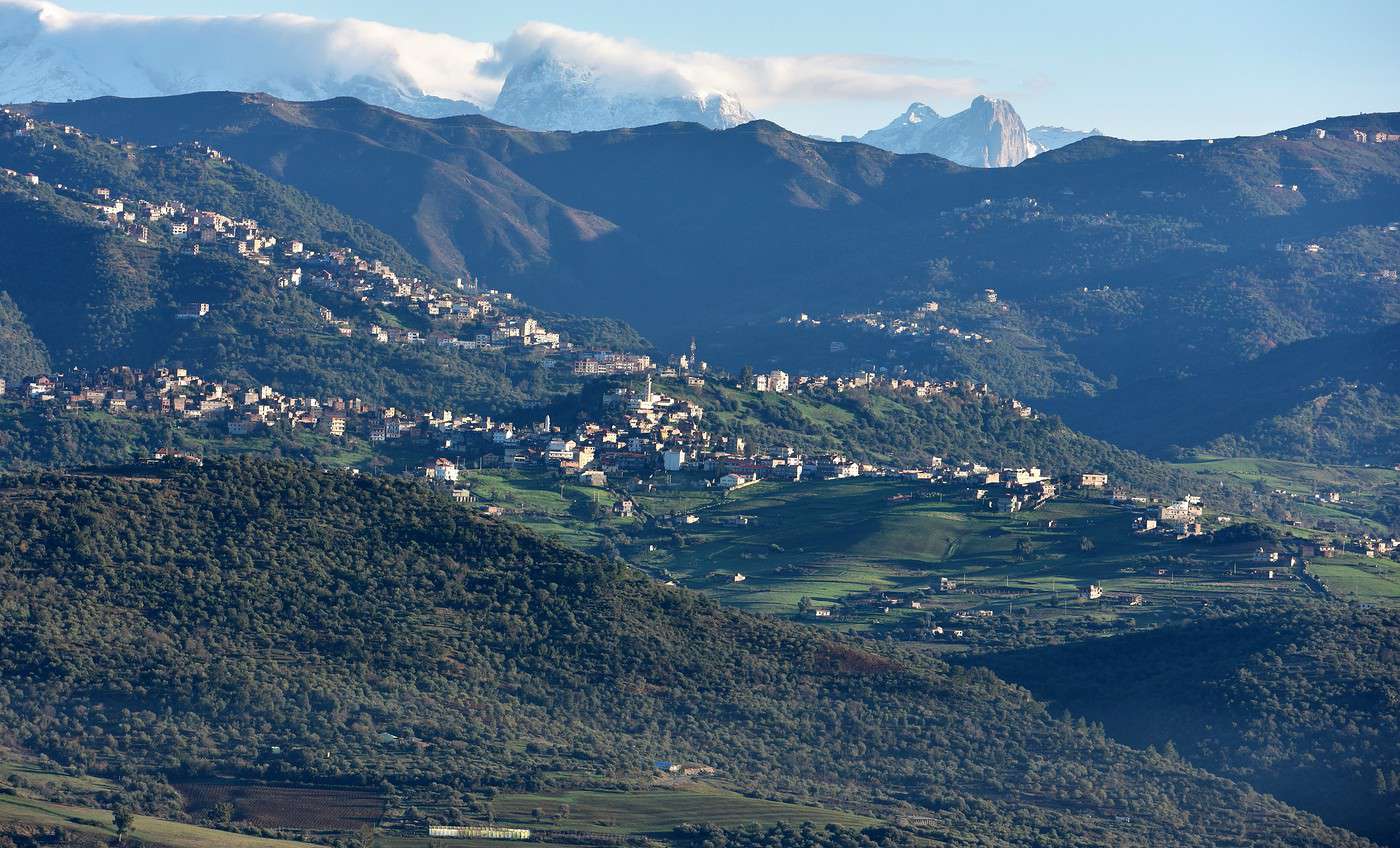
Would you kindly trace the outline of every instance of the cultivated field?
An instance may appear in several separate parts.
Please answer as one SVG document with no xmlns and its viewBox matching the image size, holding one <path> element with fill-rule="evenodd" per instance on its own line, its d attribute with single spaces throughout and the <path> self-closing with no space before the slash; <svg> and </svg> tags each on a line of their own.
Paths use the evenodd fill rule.
<svg viewBox="0 0 1400 848">
<path fill-rule="evenodd" d="M 187 801 L 186 810 L 197 817 L 207 815 L 219 803 L 232 803 L 234 810 L 234 819 L 261 827 L 316 831 L 354 831 L 366 825 L 376 825 L 383 815 L 384 805 L 382 797 L 367 790 L 257 785 L 215 781 L 177 783 L 175 787 Z"/>
<path fill-rule="evenodd" d="M 629 834 L 655 834 L 667 832 L 686 822 L 704 822 L 722 826 L 736 826 L 751 822 L 763 824 L 812 822 L 818 824 L 834 823 L 856 828 L 880 825 L 877 820 L 832 810 L 749 798 L 712 785 L 689 782 L 685 786 L 674 788 L 659 787 L 625 791 L 579 790 L 555 794 L 505 794 L 495 797 L 493 804 L 497 821 L 537 829 L 546 834 L 551 830 L 592 830 Z M 556 817 L 565 805 L 569 811 L 567 817 L 561 820 Z M 538 822 L 534 815 L 536 808 L 545 815 Z"/>
<path fill-rule="evenodd" d="M 730 502 L 703 513 L 702 522 L 682 530 L 687 544 L 637 556 L 643 564 L 737 607 L 791 615 L 804 597 L 820 607 L 872 588 L 905 593 L 936 585 L 938 577 L 948 577 L 975 591 L 947 596 L 936 603 L 949 608 L 1069 607 L 1078 587 L 1097 582 L 1107 593 L 1149 593 L 1157 603 L 1176 603 L 1224 592 L 1302 591 L 1281 572 L 1273 583 L 1229 574 L 1231 564 L 1248 558 L 1253 549 L 1212 546 L 1132 533 L 1132 511 L 1095 499 L 1062 497 L 1035 511 L 1001 515 L 963 498 L 905 498 L 923 488 L 920 484 L 888 479 L 856 479 L 809 485 L 764 484 L 740 491 Z M 725 523 L 740 515 L 752 517 L 747 526 Z M 1136 616 L 1150 615 L 1151 604 L 1133 609 Z M 733 574 L 742 573 L 747 579 L 734 583 Z"/>
</svg>

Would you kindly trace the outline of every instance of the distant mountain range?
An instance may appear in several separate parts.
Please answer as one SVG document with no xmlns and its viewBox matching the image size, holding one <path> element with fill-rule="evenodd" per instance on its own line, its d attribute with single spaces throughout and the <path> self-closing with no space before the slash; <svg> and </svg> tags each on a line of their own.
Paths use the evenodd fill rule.
<svg viewBox="0 0 1400 848">
<path fill-rule="evenodd" d="M 1097 128 L 1086 131 L 1076 130 L 1058 126 L 1041 125 L 1032 128 L 1027 131 L 1031 141 L 1037 148 L 1037 154 L 1060 148 L 1093 136 L 1102 135 L 1101 131 Z"/>
<path fill-rule="evenodd" d="M 284 100 L 313 101 L 346 96 L 422 118 L 484 113 L 500 122 L 532 130 L 594 131 L 684 121 L 715 129 L 731 128 L 755 119 L 735 93 L 714 90 L 672 73 L 659 80 L 595 67 L 586 59 L 543 39 L 503 59 L 496 46 L 354 20 L 320 20 L 288 15 L 154 18 L 74 12 L 39 0 L 0 0 L 0 103 L 79 100 L 103 96 L 146 97 L 221 90 L 264 92 Z M 1014 165 L 1031 156 L 1093 134 L 1048 127 L 1026 130 L 1008 101 L 978 97 L 969 109 L 945 118 L 918 102 L 888 126 L 865 134 L 858 140 L 893 152 L 934 154 L 977 167 Z"/>
<path fill-rule="evenodd" d="M 859 137 L 845 136 L 842 141 L 857 141 L 897 153 L 930 153 L 971 167 L 1003 167 L 1014 166 L 1040 153 L 1061 147 L 1100 133 L 1096 129 L 1087 132 L 1044 126 L 1028 130 L 1009 101 L 978 96 L 967 109 L 950 116 L 940 116 L 932 107 L 916 102 L 883 128 L 872 130 Z"/>
</svg>

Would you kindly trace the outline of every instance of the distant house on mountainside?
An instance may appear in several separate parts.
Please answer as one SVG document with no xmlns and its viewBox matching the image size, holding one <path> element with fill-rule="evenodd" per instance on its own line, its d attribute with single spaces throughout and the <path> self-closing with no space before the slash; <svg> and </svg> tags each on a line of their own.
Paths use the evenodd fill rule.
<svg viewBox="0 0 1400 848">
<path fill-rule="evenodd" d="M 439 458 L 433 462 L 426 465 L 423 470 L 426 477 L 430 482 L 437 484 L 446 484 L 455 483 L 459 477 L 459 470 L 457 465 L 449 459 Z"/>
</svg>

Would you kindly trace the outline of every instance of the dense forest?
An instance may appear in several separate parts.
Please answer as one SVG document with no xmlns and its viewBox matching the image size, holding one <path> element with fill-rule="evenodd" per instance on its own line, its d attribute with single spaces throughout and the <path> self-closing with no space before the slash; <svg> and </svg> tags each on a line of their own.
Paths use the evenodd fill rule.
<svg viewBox="0 0 1400 848">
<path fill-rule="evenodd" d="M 0 401 L 0 467 L 10 470 L 25 468 L 58 467 L 116 463 L 148 458 L 160 447 L 184 447 L 179 435 L 180 429 L 171 422 L 147 416 L 117 418 L 105 415 L 71 414 L 40 409 L 25 409 L 16 403 Z"/>
<path fill-rule="evenodd" d="M 982 671 L 732 611 L 475 514 L 407 480 L 370 479 L 298 464 L 245 460 L 133 468 L 132 472 L 10 475 L 0 484 L 0 741 L 89 771 L 138 770 L 157 775 L 214 774 L 452 787 L 527 789 L 566 785 L 572 774 L 643 777 L 659 755 L 714 764 L 733 785 L 775 797 L 891 815 L 901 809 L 924 813 L 919 835 L 992 845 L 1362 845 L 1360 840 L 1242 786 L 1195 769 L 1170 753 L 1137 752 L 1109 740 L 1100 727 L 1056 718 L 1026 693 Z"/>
<path fill-rule="evenodd" d="M 1387 845 L 1400 845 L 1400 615 L 1396 611 L 1335 603 L 1250 605 L 1241 601 L 1209 613 L 1189 624 L 976 658 L 1007 679 L 1027 686 L 1036 696 L 1103 726 L 1110 736 L 1136 746 L 1172 747 L 1191 763 L 1237 779 Z"/>
<path fill-rule="evenodd" d="M 11 381 L 48 370 L 49 364 L 48 353 L 44 346 L 34 335 L 24 316 L 7 292 L 0 291 L 0 379 Z"/>
</svg>

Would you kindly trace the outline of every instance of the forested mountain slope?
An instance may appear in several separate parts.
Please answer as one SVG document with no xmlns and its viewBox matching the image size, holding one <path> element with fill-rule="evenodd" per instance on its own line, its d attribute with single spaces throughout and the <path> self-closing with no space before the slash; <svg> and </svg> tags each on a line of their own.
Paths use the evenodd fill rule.
<svg viewBox="0 0 1400 848">
<path fill-rule="evenodd" d="M 1099 436 L 1142 450 L 1161 454 L 1172 446 L 1206 448 L 1215 452 L 1276 456 L 1314 462 L 1392 465 L 1400 461 L 1400 327 L 1400 323 L 1367 333 L 1338 335 L 1281 346 L 1251 361 L 1180 380 L 1151 380 L 1124 386 L 1074 409 L 1073 422 Z"/>
<path fill-rule="evenodd" d="M 1173 758 L 1138 752 L 1105 740 L 1097 729 L 1056 720 L 1025 693 L 983 672 L 723 609 L 691 593 L 666 588 L 469 511 L 410 482 L 358 477 L 291 464 L 233 462 L 115 474 L 6 476 L 0 484 L 0 699 L 4 741 L 85 768 L 252 775 L 301 780 L 433 781 L 447 789 L 562 787 L 583 774 L 644 777 L 659 757 L 709 762 L 737 787 L 895 818 L 907 810 L 934 842 L 994 845 L 1359 845 L 1364 841 Z"/>
<path fill-rule="evenodd" d="M 1189 762 L 1243 781 L 1388 845 L 1400 845 L 1400 615 L 1387 609 L 1364 609 L 1335 604 L 1244 607 L 1211 615 L 1191 624 L 975 659 L 1054 704 L 1103 725 L 1112 737 L 1136 746 L 1173 744 Z"/>
<path fill-rule="evenodd" d="M 46 348 L 35 336 L 25 317 L 8 293 L 0 290 L 0 378 L 9 381 L 47 370 L 50 364 Z"/>
</svg>

